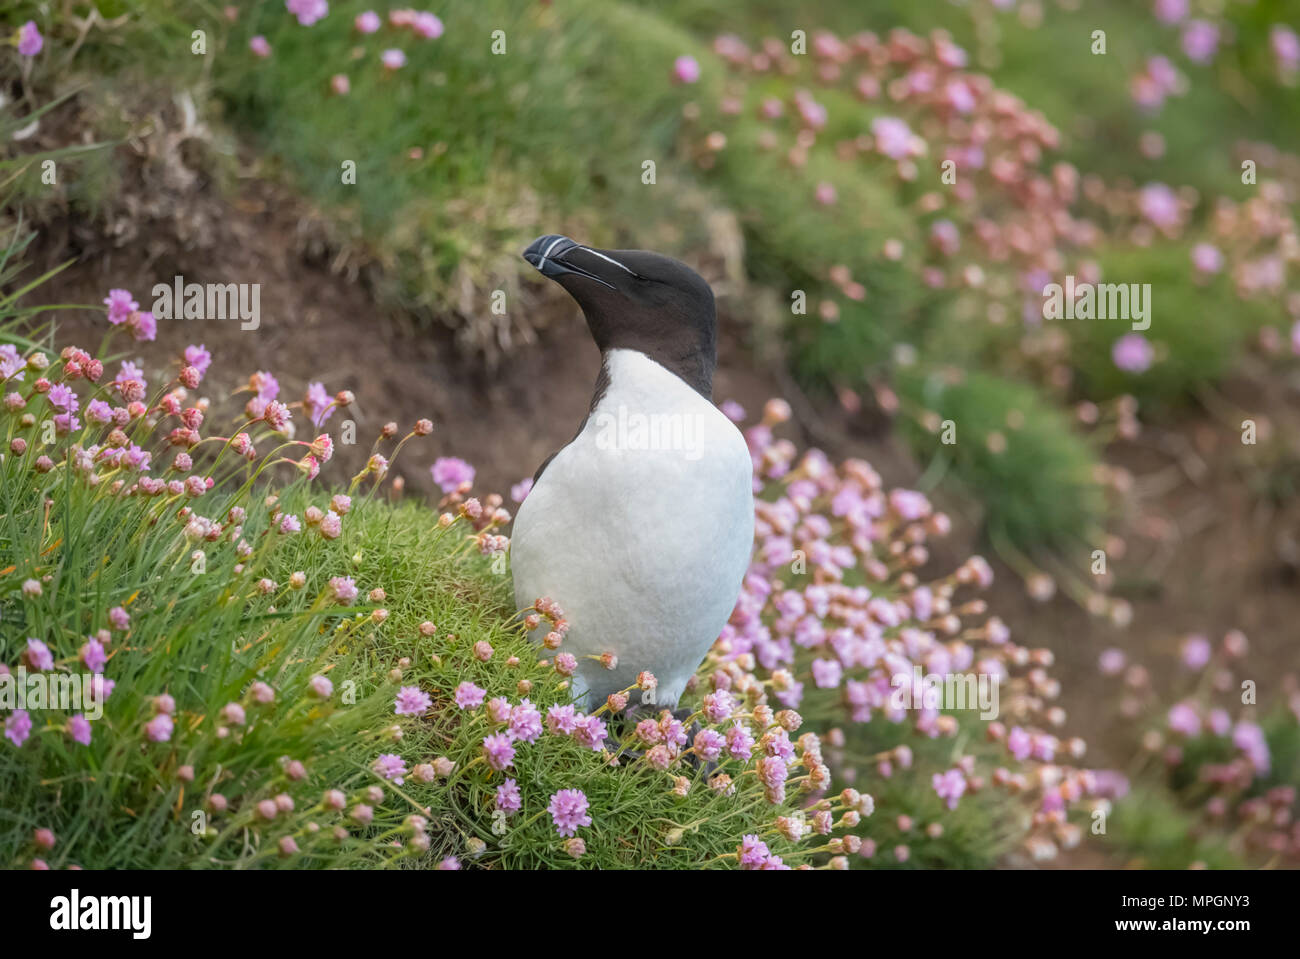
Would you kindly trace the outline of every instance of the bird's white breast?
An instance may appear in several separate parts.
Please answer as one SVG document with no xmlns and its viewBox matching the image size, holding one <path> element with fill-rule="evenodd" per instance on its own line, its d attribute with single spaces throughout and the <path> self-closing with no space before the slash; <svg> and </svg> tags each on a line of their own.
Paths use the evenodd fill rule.
<svg viewBox="0 0 1300 959">
<path fill-rule="evenodd" d="M 635 350 L 611 350 L 606 356 L 609 385 L 578 437 L 553 458 L 517 513 L 511 542 L 516 601 L 522 608 L 547 595 L 563 606 L 571 627 L 562 649 L 580 658 L 575 687 L 588 693 L 593 707 L 609 693 L 633 684 L 639 670 L 651 670 L 659 680 L 658 702 L 672 705 L 730 615 L 749 561 L 753 536 L 752 468 L 747 447 L 738 429 L 713 405 L 662 366 Z M 585 656 L 617 655 L 618 667 L 611 672 Z"/>
</svg>

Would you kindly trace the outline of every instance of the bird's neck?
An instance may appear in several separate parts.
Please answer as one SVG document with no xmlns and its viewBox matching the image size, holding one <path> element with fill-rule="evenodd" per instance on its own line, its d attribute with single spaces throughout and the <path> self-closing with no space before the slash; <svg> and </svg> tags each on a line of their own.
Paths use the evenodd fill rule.
<svg viewBox="0 0 1300 959">
<path fill-rule="evenodd" d="M 601 350 L 601 365 L 595 385 L 590 409 L 594 410 L 611 386 L 611 355 L 618 353 L 634 353 L 651 360 L 678 378 L 707 401 L 712 403 L 712 381 L 716 361 L 697 352 L 690 356 L 674 356 L 659 350 L 652 351 L 621 347 L 612 347 Z"/>
</svg>

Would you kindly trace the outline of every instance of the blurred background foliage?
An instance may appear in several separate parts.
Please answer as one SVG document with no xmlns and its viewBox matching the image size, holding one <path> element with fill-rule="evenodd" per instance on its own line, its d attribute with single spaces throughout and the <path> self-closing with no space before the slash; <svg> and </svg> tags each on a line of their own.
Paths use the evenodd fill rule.
<svg viewBox="0 0 1300 959">
<path fill-rule="evenodd" d="M 142 136 L 132 99 L 181 104 L 187 125 L 176 138 L 211 179 L 237 194 L 248 171 L 241 150 L 250 144 L 274 175 L 311 200 L 330 222 L 332 253 L 367 264 L 382 305 L 452 332 L 466 362 L 500 371 L 535 338 L 540 293 L 517 252 L 540 232 L 566 232 L 599 246 L 655 248 L 706 269 L 718 292 L 724 326 L 755 354 L 774 355 L 800 391 L 873 427 L 891 416 L 924 471 L 918 486 L 959 485 L 982 504 L 987 537 L 1008 554 L 1087 556 L 1113 519 L 1104 450 L 1136 408 L 1146 422 L 1171 423 L 1261 343 L 1285 344 L 1300 316 L 1293 298 L 1300 86 L 1280 72 L 1273 31 L 1298 24 L 1294 2 L 1193 0 L 1179 23 L 1163 23 L 1147 0 L 822 0 L 793 7 L 777 0 L 474 0 L 436 9 L 445 31 L 432 41 L 390 28 L 365 36 L 352 23 L 372 2 L 332 0 L 327 18 L 304 27 L 276 0 L 223 4 L 206 0 L 20 0 L 6 9 L 6 26 L 34 18 L 58 48 L 29 70 L 0 60 L 6 83 L 24 92 L 0 113 L 0 191 L 34 223 L 66 211 L 104 220 L 120 202 L 126 171 L 119 146 Z M 1039 138 L 1002 185 L 982 170 L 975 195 L 954 201 L 936 169 L 954 117 L 910 96 L 862 96 L 854 86 L 863 58 L 835 52 L 866 30 L 883 46 L 915 44 L 924 64 L 955 46 L 965 59 L 944 69 L 1010 95 L 1004 114 Z M 1045 321 L 1035 315 L 1042 286 L 1069 273 L 1153 287 L 1150 366 L 1122 370 L 1113 353 L 1127 320 Z M 51 200 L 23 132 L 65 96 L 92 122 L 82 142 L 40 155 L 74 158 Z M 1187 827 L 1151 797 L 1147 819 L 1121 828 L 1147 841 L 1148 864 L 1230 863 L 1222 849 L 1180 846 Z M 977 237 L 980 220 L 1033 226 L 1051 216 L 1054 247 L 998 257 Z M 900 116 L 931 146 L 909 174 L 871 142 L 875 119 Z M 1143 212 L 1143 188 L 1167 183 L 1179 207 L 1168 225 Z M 1218 30 L 1212 57 L 1189 56 L 1183 30 L 1193 16 Z M 1281 460 L 1258 480 L 1276 497 L 1295 496 L 1295 462 Z M 1168 68 L 1170 86 L 1153 106 L 1134 99 L 1143 76 Z M 738 42 L 757 55 L 768 37 L 780 52 L 761 67 L 727 54 Z M 1210 243 L 1226 260 L 1215 272 L 1194 268 L 1197 247 Z M 502 288 L 528 307 L 493 316 L 488 298 Z M 935 249 L 942 222 L 956 225 L 958 251 Z M 386 71 L 378 58 L 386 47 L 404 50 L 405 66 Z M 1038 180 L 1059 188 L 1052 205 L 1032 197 Z M 789 54 L 792 31 L 805 32 L 809 53 Z M 1091 53 L 1094 30 L 1105 30 L 1106 54 Z M 1242 182 L 1243 159 L 1257 164 L 1257 182 Z M 697 65 L 698 77 L 675 70 L 681 57 Z M 270 56 L 251 51 L 252 38 L 265 37 Z M 942 441 L 945 420 L 956 425 L 956 443 Z M 646 161 L 656 164 L 653 186 L 642 181 Z M 1281 277 L 1257 279 L 1276 260 Z M 205 53 L 190 52 L 201 29 Z"/>
<path fill-rule="evenodd" d="M 1150 336 L 1162 360 L 1140 377 L 1115 369 L 1110 348 L 1121 331 L 1115 323 L 1077 321 L 1052 377 L 1023 358 L 1015 322 L 1026 302 L 1013 283 L 987 290 L 1013 322 L 985 323 L 957 283 L 934 289 L 919 280 L 933 217 L 917 210 L 935 186 L 927 156 L 921 178 L 902 183 L 884 163 L 844 162 L 834 147 L 869 131 L 872 118 L 897 112 L 884 96 L 869 103 L 803 69 L 756 71 L 742 81 L 712 49 L 717 36 L 733 34 L 754 48 L 767 36 L 786 46 L 791 34 L 911 31 L 926 38 L 938 23 L 967 57 L 966 68 L 1021 99 L 1059 132 L 1059 148 L 1026 170 L 1063 163 L 1121 189 L 1162 181 L 1194 192 L 1189 235 L 1207 220 L 1211 198 L 1246 199 L 1235 151 L 1242 143 L 1266 138 L 1280 151 L 1294 151 L 1300 92 L 1278 82 L 1267 31 L 1288 14 L 1281 0 L 1217 5 L 1222 38 L 1212 63 L 1199 65 L 1178 54 L 1178 30 L 1158 23 L 1146 3 L 841 2 L 828 0 L 798 10 L 774 2 L 528 2 L 500 0 L 450 4 L 440 12 L 446 33 L 434 41 L 359 34 L 352 24 L 365 2 L 333 2 L 328 18 L 304 28 L 278 2 L 236 4 L 233 19 L 218 4 L 155 0 L 135 8 L 100 4 L 100 29 L 86 29 L 76 61 L 114 79 L 85 95 L 111 98 L 114 84 L 149 83 L 196 91 L 281 165 L 285 176 L 327 210 L 342 243 L 363 244 L 382 267 L 381 286 L 388 301 L 428 323 L 449 323 L 466 351 L 495 363 L 532 334 L 521 310 L 504 323 L 487 314 L 487 294 L 520 285 L 519 247 L 539 231 L 567 230 L 600 245 L 651 247 L 688 258 L 710 248 L 710 212 L 732 213 L 744 234 L 744 280 L 775 292 L 779 304 L 801 289 L 813 303 L 833 294 L 831 267 L 845 268 L 864 295 L 836 300 L 836 322 L 780 310 L 754 331 L 774 330 L 791 371 L 813 396 L 846 389 L 864 394 L 895 376 L 895 346 L 905 343 L 923 371 L 954 364 L 981 374 L 948 398 L 962 408 L 968 436 L 982 440 L 1010 413 L 1042 427 L 1017 431 L 1004 457 L 972 444 L 951 456 L 954 475 L 985 498 L 990 522 L 1024 545 L 1066 548 L 1104 520 L 1104 498 L 1095 487 L 1096 446 L 1051 411 L 1052 403 L 1084 396 L 1099 402 L 1124 394 L 1173 405 L 1225 372 L 1242 343 L 1261 326 L 1286 321 L 1278 300 L 1242 304 L 1226 274 L 1193 286 L 1185 239 L 1136 245 L 1117 224 L 1096 258 L 1106 279 L 1153 284 L 1158 320 Z M 826 122 L 798 169 L 763 140 L 773 127 L 756 109 L 765 97 L 789 103 L 812 90 Z M 1132 79 L 1151 55 L 1169 56 L 1186 82 L 1156 113 L 1134 108 Z M 101 155 L 68 189 L 72 200 L 92 209 L 111 193 L 112 166 Z M 917 390 L 925 375 L 907 373 L 899 384 L 914 408 L 932 409 L 942 398 Z M 930 429 L 908 429 L 918 456 L 927 460 L 937 452 Z M 377 54 L 394 43 L 408 56 L 402 70 L 381 69 Z M 700 64 L 698 82 L 677 82 L 671 66 L 681 56 Z M 195 28 L 207 30 L 210 56 L 183 55 Z M 1160 156 L 1144 155 L 1136 145 L 1154 131 L 1164 140 Z M 966 212 L 968 220 L 1009 201 L 992 194 Z M 260 59 L 248 50 L 252 36 L 265 36 L 273 53 Z M 814 183 L 833 186 L 834 204 L 813 202 Z M 1106 55 L 1088 51 L 1094 29 L 1106 30 Z M 330 95 L 331 77 L 347 74 L 348 95 Z M 640 183 L 645 161 L 657 164 L 653 189 Z M 355 186 L 341 181 L 344 162 L 355 163 Z M 91 6 L 66 2 L 63 9 L 85 18 Z M 898 258 L 881 255 L 889 240 L 902 243 Z M 502 31 L 506 53 L 493 53 L 494 31 Z"/>
</svg>

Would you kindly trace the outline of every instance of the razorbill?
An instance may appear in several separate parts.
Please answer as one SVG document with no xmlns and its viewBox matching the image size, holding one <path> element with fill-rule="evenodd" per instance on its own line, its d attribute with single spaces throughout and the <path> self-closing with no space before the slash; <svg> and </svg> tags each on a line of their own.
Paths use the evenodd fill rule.
<svg viewBox="0 0 1300 959">
<path fill-rule="evenodd" d="M 612 693 L 634 685 L 641 670 L 652 671 L 659 683 L 651 702 L 658 708 L 673 707 L 732 612 L 751 556 L 754 525 L 751 458 L 739 429 L 712 403 L 712 379 L 716 364 L 716 320 L 712 290 L 700 276 L 680 262 L 653 252 L 591 249 L 563 236 L 545 235 L 533 242 L 522 256 L 541 273 L 562 285 L 580 306 L 602 359 L 588 416 L 573 440 L 542 463 L 514 520 L 511 553 L 515 600 L 524 609 L 545 595 L 562 606 L 570 628 L 560 650 L 578 657 L 573 692 L 592 709 Z M 608 670 L 599 659 L 610 652 L 618 664 Z"/>
</svg>

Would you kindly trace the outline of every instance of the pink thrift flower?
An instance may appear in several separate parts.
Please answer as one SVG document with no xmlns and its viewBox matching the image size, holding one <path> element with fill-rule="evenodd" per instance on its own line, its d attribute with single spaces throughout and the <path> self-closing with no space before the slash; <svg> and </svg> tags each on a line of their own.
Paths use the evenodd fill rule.
<svg viewBox="0 0 1300 959">
<path fill-rule="evenodd" d="M 118 288 L 109 290 L 109 295 L 103 301 L 107 308 L 107 318 L 112 325 L 119 325 L 125 322 L 130 315 L 138 309 L 139 305 L 127 290 Z"/>
<path fill-rule="evenodd" d="M 310 26 L 327 15 L 329 9 L 327 0 L 286 0 L 287 11 L 296 16 L 300 25 L 305 26 Z"/>
<path fill-rule="evenodd" d="M 1006 744 L 1008 749 L 1016 759 L 1021 760 L 1027 759 L 1033 751 L 1033 738 L 1022 727 L 1014 726 L 1007 735 Z"/>
<path fill-rule="evenodd" d="M 573 733 L 580 721 L 575 708 L 571 703 L 564 705 L 554 705 L 548 708 L 546 720 L 547 729 L 553 734 L 560 735 L 569 735 Z"/>
<path fill-rule="evenodd" d="M 355 29 L 359 32 L 365 34 L 371 34 L 379 30 L 381 26 L 381 20 L 378 14 L 371 10 L 367 10 L 355 17 L 354 22 Z"/>
<path fill-rule="evenodd" d="M 1117 340 L 1112 349 L 1112 359 L 1117 368 L 1128 373 L 1141 374 L 1149 368 L 1153 359 L 1153 347 L 1141 333 L 1129 333 Z"/>
<path fill-rule="evenodd" d="M 754 745 L 754 741 L 747 727 L 737 721 L 726 733 L 727 749 L 729 756 L 734 759 L 745 761 L 751 758 Z"/>
<path fill-rule="evenodd" d="M 741 868 L 749 870 L 760 869 L 770 857 L 770 851 L 766 844 L 760 840 L 758 836 L 752 834 L 748 834 L 742 837 L 742 841 L 738 849 L 738 858 Z"/>
<path fill-rule="evenodd" d="M 104 702 L 109 698 L 114 690 L 116 684 L 114 680 L 107 679 L 101 674 L 95 674 L 91 680 L 91 686 L 92 694 L 97 702 Z"/>
<path fill-rule="evenodd" d="M 506 779 L 497 789 L 495 797 L 495 808 L 508 814 L 518 811 L 522 805 L 521 794 L 515 779 Z"/>
<path fill-rule="evenodd" d="M 1177 196 L 1173 190 L 1165 184 L 1157 182 L 1144 186 L 1139 193 L 1138 203 L 1141 214 L 1154 225 L 1164 230 L 1177 226 L 1181 216 L 1181 207 Z"/>
<path fill-rule="evenodd" d="M 252 37 L 249 42 L 249 48 L 252 53 L 260 58 L 268 58 L 271 54 L 271 47 L 265 36 L 259 34 Z"/>
<path fill-rule="evenodd" d="M 1201 721 L 1194 707 L 1190 703 L 1183 702 L 1174 705 L 1169 711 L 1167 719 L 1171 730 L 1185 736 L 1190 737 L 1198 735 L 1201 730 Z"/>
<path fill-rule="evenodd" d="M 397 696 L 394 710 L 397 715 L 422 715 L 432 707 L 432 698 L 416 686 L 405 686 L 400 688 Z"/>
<path fill-rule="evenodd" d="M 435 14 L 428 12 L 420 12 L 415 15 L 412 27 L 417 34 L 426 39 L 436 39 L 442 36 L 444 29 L 443 23 Z"/>
<path fill-rule="evenodd" d="M 725 738 L 719 733 L 710 729 L 702 729 L 694 737 L 693 746 L 696 756 L 706 762 L 715 761 L 721 754 L 722 750 L 726 744 Z"/>
<path fill-rule="evenodd" d="M 484 738 L 482 744 L 482 753 L 491 768 L 500 771 L 512 765 L 515 757 L 515 749 L 509 736 L 504 734 L 493 734 Z"/>
<path fill-rule="evenodd" d="M 1121 650 L 1114 648 L 1109 648 L 1101 653 L 1099 660 L 1099 671 L 1104 675 L 1111 676 L 1118 675 L 1124 668 L 1126 664 L 1125 654 Z"/>
<path fill-rule="evenodd" d="M 1215 57 L 1219 40 L 1219 28 L 1212 23 L 1202 20 L 1192 20 L 1185 26 L 1182 36 L 1182 44 L 1184 52 L 1193 62 L 1200 64 L 1209 63 Z"/>
<path fill-rule="evenodd" d="M 28 638 L 24 658 L 27 664 L 34 670 L 45 671 L 53 669 L 54 665 L 53 656 L 47 645 L 39 639 L 33 638 Z"/>
<path fill-rule="evenodd" d="M 332 510 L 329 510 L 321 520 L 319 526 L 319 530 L 322 536 L 326 539 L 336 539 L 341 535 L 342 525 L 340 516 Z"/>
<path fill-rule="evenodd" d="M 89 638 L 87 642 L 83 644 L 79 651 L 80 660 L 91 673 L 101 673 L 108 659 L 103 644 L 94 638 Z"/>
<path fill-rule="evenodd" d="M 266 403 L 263 409 L 261 417 L 270 427 L 275 432 L 284 432 L 292 418 L 291 411 L 284 404 L 271 400 Z"/>
<path fill-rule="evenodd" d="M 939 798 L 945 800 L 949 809 L 955 809 L 960 798 L 965 792 L 967 784 L 965 776 L 961 770 L 955 768 L 942 773 L 936 773 L 932 775 L 932 785 Z"/>
<path fill-rule="evenodd" d="M 395 48 L 384 50 L 381 56 L 381 60 L 385 68 L 391 71 L 395 71 L 402 68 L 406 63 L 406 57 L 403 51 Z"/>
<path fill-rule="evenodd" d="M 30 716 L 25 709 L 14 709 L 6 719 L 4 725 L 4 736 L 10 740 L 16 746 L 21 747 L 30 734 L 32 723 Z"/>
<path fill-rule="evenodd" d="M 459 458 L 451 457 L 444 457 L 436 460 L 431 469 L 432 478 L 445 495 L 455 491 L 464 484 L 472 484 L 475 476 L 475 468 Z"/>
<path fill-rule="evenodd" d="M 321 675 L 314 675 L 309 681 L 308 685 L 311 693 L 321 699 L 327 699 L 333 694 L 333 684 L 329 679 Z"/>
<path fill-rule="evenodd" d="M 819 130 L 826 126 L 828 119 L 828 112 L 826 107 L 804 91 L 798 91 L 795 95 L 795 105 L 803 124 L 814 130 Z"/>
<path fill-rule="evenodd" d="M 740 423 L 744 421 L 747 415 L 744 406 L 733 400 L 727 400 L 720 405 L 720 409 L 728 419 L 735 423 Z"/>
<path fill-rule="evenodd" d="M 559 836 L 567 837 L 575 835 L 577 828 L 592 825 L 592 818 L 588 815 L 589 803 L 583 791 L 574 789 L 560 790 L 551 797 L 547 810 L 551 816 Z"/>
<path fill-rule="evenodd" d="M 145 726 L 145 734 L 149 740 L 156 743 L 170 741 L 174 726 L 171 716 L 166 713 L 157 713 Z"/>
<path fill-rule="evenodd" d="M 1277 61 L 1278 68 L 1285 79 L 1290 80 L 1300 67 L 1300 38 L 1294 30 L 1282 24 L 1274 24 L 1270 31 L 1270 46 Z"/>
<path fill-rule="evenodd" d="M 1270 768 L 1270 751 L 1262 728 L 1253 722 L 1239 721 L 1233 731 L 1233 744 L 1243 752 L 1259 775 L 1267 775 Z"/>
<path fill-rule="evenodd" d="M 57 409 L 69 412 L 76 412 L 80 407 L 76 393 L 63 383 L 52 386 L 47 395 L 47 400 Z"/>
<path fill-rule="evenodd" d="M 28 20 L 19 29 L 17 49 L 20 55 L 30 57 L 37 55 L 43 47 L 43 37 L 34 21 Z"/>
<path fill-rule="evenodd" d="M 517 705 L 513 707 L 510 713 L 508 732 L 514 740 L 525 742 L 532 742 L 540 736 L 542 731 L 542 719 L 540 711 L 525 698 Z"/>
<path fill-rule="evenodd" d="M 715 723 L 720 723 L 730 718 L 735 706 L 730 693 L 725 690 L 719 690 L 705 696 L 703 702 L 703 712 L 708 721 Z"/>
<path fill-rule="evenodd" d="M 482 705 L 486 694 L 485 690 L 468 681 L 462 681 L 456 688 L 454 694 L 455 701 L 460 709 L 475 709 Z"/>
<path fill-rule="evenodd" d="M 255 391 L 259 398 L 269 401 L 277 398 L 280 388 L 277 378 L 268 371 L 259 371 L 250 376 L 249 387 Z"/>
<path fill-rule="evenodd" d="M 814 684 L 819 688 L 827 689 L 839 687 L 842 676 L 842 668 L 840 663 L 835 660 L 816 658 L 811 662 L 811 668 Z"/>
<path fill-rule="evenodd" d="M 500 696 L 488 701 L 485 709 L 491 721 L 496 724 L 502 724 L 509 721 L 511 710 L 511 705 L 506 697 Z"/>
<path fill-rule="evenodd" d="M 581 746 L 597 751 L 602 749 L 608 733 L 606 725 L 598 716 L 588 716 L 579 722 L 574 731 L 574 739 Z"/>
<path fill-rule="evenodd" d="M 68 736 L 81 745 L 90 745 L 92 732 L 90 723 L 82 714 L 78 713 L 69 718 L 65 728 Z"/>
<path fill-rule="evenodd" d="M 1212 651 L 1211 645 L 1207 638 L 1198 634 L 1187 638 L 1182 645 L 1181 652 L 1181 659 L 1184 666 L 1189 670 L 1198 671 L 1206 666 L 1210 660 Z"/>
<path fill-rule="evenodd" d="M 1188 0 L 1155 0 L 1154 11 L 1156 18 L 1164 24 L 1172 24 L 1182 21 L 1188 14 Z"/>
<path fill-rule="evenodd" d="M 1181 83 L 1181 79 L 1178 70 L 1168 58 L 1161 56 L 1153 56 L 1147 60 L 1147 75 L 1159 91 L 1161 96 L 1176 93 Z"/>
<path fill-rule="evenodd" d="M 401 757 L 395 754 L 381 754 L 372 765 L 373 771 L 382 778 L 393 781 L 399 785 L 403 784 L 407 769 L 405 762 Z"/>
<path fill-rule="evenodd" d="M 518 483 L 513 485 L 510 490 L 511 499 L 516 503 L 522 503 L 532 488 L 534 480 L 530 477 L 522 480 Z"/>
<path fill-rule="evenodd" d="M 765 756 L 758 761 L 757 770 L 760 780 L 769 790 L 775 790 L 783 786 L 788 776 L 788 768 L 785 762 L 777 756 Z"/>
<path fill-rule="evenodd" d="M 246 720 L 246 716 L 245 711 L 241 705 L 237 703 L 232 702 L 227 704 L 221 709 L 220 714 L 222 721 L 230 725 L 238 726 L 244 724 Z"/>
<path fill-rule="evenodd" d="M 184 351 L 184 358 L 186 365 L 195 368 L 200 376 L 205 375 L 211 364 L 212 358 L 211 354 L 204 345 L 188 345 Z"/>
<path fill-rule="evenodd" d="M 1191 251 L 1191 258 L 1195 269 L 1199 272 L 1209 274 L 1217 273 L 1221 270 L 1223 263 L 1223 256 L 1217 247 L 1209 243 L 1197 243 Z"/>
<path fill-rule="evenodd" d="M 337 602 L 343 605 L 347 605 L 353 602 L 358 594 L 358 589 L 352 577 L 334 577 L 329 580 L 329 588 Z"/>
<path fill-rule="evenodd" d="M 673 75 L 677 83 L 692 84 L 697 82 L 700 76 L 700 67 L 698 62 L 693 56 L 683 55 L 674 60 Z"/>
<path fill-rule="evenodd" d="M 1228 712 L 1220 708 L 1216 708 L 1210 712 L 1207 718 L 1207 725 L 1213 734 L 1220 737 L 1226 736 L 1232 727 L 1232 722 Z"/>
<path fill-rule="evenodd" d="M 151 342 L 156 338 L 157 326 L 156 320 L 151 311 L 136 311 L 129 319 L 127 324 L 135 340 L 141 342 Z"/>
<path fill-rule="evenodd" d="M 318 428 L 332 415 L 336 406 L 335 400 L 326 390 L 322 382 L 310 382 L 304 400 L 304 411 L 313 424 Z M 347 77 L 339 74 L 335 79 L 342 77 L 345 89 L 340 90 L 336 89 L 336 93 L 348 93 Z"/>
<path fill-rule="evenodd" d="M 906 158 L 911 153 L 912 143 L 912 133 L 907 123 L 897 117 L 884 116 L 875 118 L 872 122 L 871 129 L 877 151 L 892 159 L 898 160 Z"/>
</svg>

